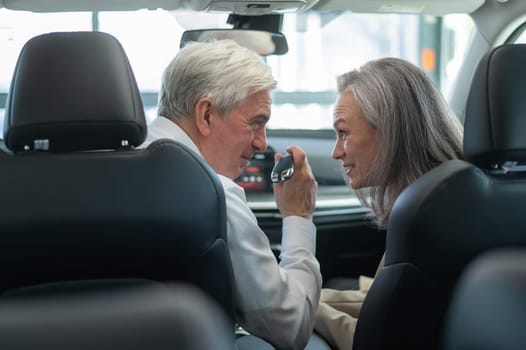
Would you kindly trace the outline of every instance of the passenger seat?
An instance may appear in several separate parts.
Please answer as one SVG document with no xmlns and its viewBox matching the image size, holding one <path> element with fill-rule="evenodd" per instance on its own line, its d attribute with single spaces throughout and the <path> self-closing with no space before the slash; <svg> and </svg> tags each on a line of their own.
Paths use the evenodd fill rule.
<svg viewBox="0 0 526 350">
<path fill-rule="evenodd" d="M 422 176 L 402 192 L 393 208 L 386 237 L 385 265 L 378 273 L 368 293 L 360 313 L 353 345 L 354 350 L 369 350 L 395 348 L 412 349 L 441 349 L 445 323 L 445 312 L 451 299 L 453 290 L 464 268 L 480 254 L 496 248 L 525 247 L 526 207 L 526 54 L 526 44 L 498 46 L 487 53 L 479 64 L 472 82 L 467 105 L 464 135 L 464 155 L 467 161 L 457 160 L 447 161 Z"/>
</svg>

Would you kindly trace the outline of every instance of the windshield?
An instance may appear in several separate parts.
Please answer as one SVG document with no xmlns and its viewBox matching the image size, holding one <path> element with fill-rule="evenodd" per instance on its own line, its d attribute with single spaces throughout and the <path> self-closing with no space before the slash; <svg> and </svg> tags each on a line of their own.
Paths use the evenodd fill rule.
<svg viewBox="0 0 526 350">
<path fill-rule="evenodd" d="M 282 56 L 269 56 L 264 58 L 272 67 L 278 86 L 273 97 L 272 117 L 268 125 L 269 129 L 295 129 L 320 130 L 332 128 L 332 107 L 336 97 L 335 77 L 372 59 L 387 56 L 401 57 L 421 66 L 432 76 L 447 97 L 449 87 L 454 80 L 472 24 L 467 15 L 451 15 L 441 18 L 426 16 L 387 14 L 328 13 L 306 12 L 299 14 L 286 14 L 283 21 L 283 31 L 289 43 L 289 52 Z M 3 119 L 6 96 L 17 57 L 24 43 L 35 35 L 52 31 L 98 30 L 110 33 L 118 38 L 128 55 L 141 91 L 148 120 L 152 120 L 157 115 L 157 94 L 163 69 L 179 50 L 179 41 L 184 30 L 202 28 L 229 28 L 226 22 L 227 14 L 217 14 L 182 11 L 147 10 L 120 12 L 35 13 L 0 9 L 0 118 Z"/>
</svg>

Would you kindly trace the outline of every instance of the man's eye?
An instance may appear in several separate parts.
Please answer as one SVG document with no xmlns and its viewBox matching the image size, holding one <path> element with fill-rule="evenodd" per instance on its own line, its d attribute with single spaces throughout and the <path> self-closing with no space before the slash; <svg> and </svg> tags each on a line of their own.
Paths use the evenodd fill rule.
<svg viewBox="0 0 526 350">
<path fill-rule="evenodd" d="M 258 130 L 264 127 L 265 125 L 265 123 L 261 122 L 254 122 L 252 125 L 252 126 L 254 130 Z"/>
</svg>

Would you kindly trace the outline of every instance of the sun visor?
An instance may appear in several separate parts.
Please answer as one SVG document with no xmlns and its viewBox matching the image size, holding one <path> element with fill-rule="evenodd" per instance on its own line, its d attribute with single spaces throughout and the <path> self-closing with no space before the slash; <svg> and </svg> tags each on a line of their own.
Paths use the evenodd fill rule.
<svg viewBox="0 0 526 350">
<path fill-rule="evenodd" d="M 191 8 L 198 11 L 219 12 L 227 12 L 242 15 L 258 15 L 275 14 L 291 12 L 300 12 L 310 8 L 318 1 L 316 0 L 254 0 L 256 1 L 248 0 L 191 0 Z"/>
<path fill-rule="evenodd" d="M 79 1 L 65 0 L 0 0 L 0 6 L 2 3 L 4 7 L 11 10 L 20 10 L 36 12 L 58 12 L 81 11 L 122 11 L 137 10 L 146 8 L 153 9 L 161 8 L 169 10 L 181 8 L 183 1 L 171 0 L 153 0 L 146 2 L 143 0 L 116 0 L 112 1 L 104 0 Z"/>
<path fill-rule="evenodd" d="M 440 16 L 455 13 L 471 13 L 484 4 L 485 0 L 443 0 L 439 1 L 433 0 L 356 0 L 351 1 L 347 0 L 327 0 L 317 3 L 315 9 L 318 11 L 329 11 L 340 10 L 345 7 L 354 12 L 365 13 L 390 13 L 409 14 L 422 15 L 426 14 Z"/>
<path fill-rule="evenodd" d="M 112 1 L 102 0 L 81 1 L 61 0 L 0 0 L 0 8 L 3 7 L 13 10 L 24 10 L 36 12 L 75 11 L 117 11 L 136 10 L 146 8 L 153 9 L 162 8 L 168 10 L 172 10 L 185 8 L 197 11 L 220 12 L 225 12 L 243 15 L 260 15 L 291 12 L 298 12 L 308 9 L 314 5 L 319 0 L 257 0 L 253 1 L 245 0 L 153 0 L 149 1 L 139 0 L 116 0 Z"/>
</svg>

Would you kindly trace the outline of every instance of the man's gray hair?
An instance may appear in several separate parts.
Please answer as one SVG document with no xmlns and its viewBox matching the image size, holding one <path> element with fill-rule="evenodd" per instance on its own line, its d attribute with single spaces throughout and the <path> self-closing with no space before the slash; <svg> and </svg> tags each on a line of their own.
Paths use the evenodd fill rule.
<svg viewBox="0 0 526 350">
<path fill-rule="evenodd" d="M 368 176 L 373 187 L 356 191 L 358 196 L 366 206 L 371 207 L 375 213 L 378 225 L 382 228 L 386 228 L 392 207 L 399 194 L 410 184 L 425 173 L 443 162 L 452 159 L 463 158 L 462 146 L 463 128 L 458 118 L 452 113 L 442 95 L 424 71 L 407 61 L 396 58 L 385 58 L 369 62 L 357 69 L 337 77 L 338 93 L 351 92 L 357 100 L 367 121 L 377 130 L 378 144 L 378 153 Z"/>
<path fill-rule="evenodd" d="M 161 90 L 159 96 L 159 115 L 174 118 L 185 118 L 193 115 L 195 106 L 198 100 L 204 97 L 210 98 L 221 114 L 225 116 L 235 107 L 244 102 L 248 96 L 261 91 L 270 91 L 276 87 L 276 81 L 272 75 L 270 67 L 254 52 L 230 40 L 209 41 L 211 42 L 191 43 L 182 48 L 163 73 Z"/>
</svg>

